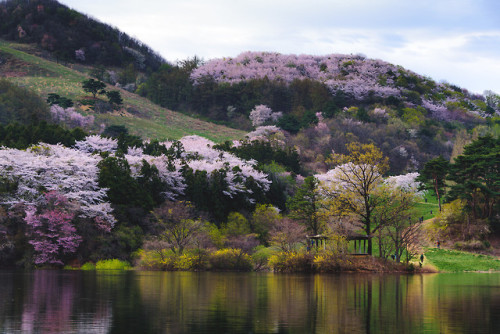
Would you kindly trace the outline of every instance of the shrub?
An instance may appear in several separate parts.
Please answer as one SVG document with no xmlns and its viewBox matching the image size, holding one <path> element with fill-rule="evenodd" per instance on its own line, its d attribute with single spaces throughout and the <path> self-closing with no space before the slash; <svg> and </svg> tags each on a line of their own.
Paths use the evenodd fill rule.
<svg viewBox="0 0 500 334">
<path fill-rule="evenodd" d="M 176 268 L 180 270 L 190 270 L 199 271 L 206 270 L 210 267 L 209 258 L 209 254 L 207 250 L 203 249 L 193 249 L 188 251 L 184 254 L 179 257 L 176 262 Z"/>
<path fill-rule="evenodd" d="M 91 262 L 87 262 L 81 266 L 80 270 L 90 271 L 92 270 L 96 270 L 96 265 L 93 263 Z"/>
<path fill-rule="evenodd" d="M 136 251 L 136 266 L 141 269 L 150 270 L 157 270 L 172 271 L 177 270 L 177 264 L 178 257 L 173 251 L 169 249 L 151 250 L 141 250 Z"/>
<path fill-rule="evenodd" d="M 96 265 L 96 270 L 125 270 L 132 269 L 130 265 L 127 261 L 123 261 L 118 259 L 109 259 L 107 260 L 102 260 L 97 262 Z"/>
<path fill-rule="evenodd" d="M 268 268 L 268 263 L 270 258 L 275 252 L 272 248 L 266 247 L 262 245 L 257 247 L 253 255 L 252 254 L 252 259 L 254 266 L 254 270 L 263 270 Z"/>
<path fill-rule="evenodd" d="M 313 271 L 314 267 L 314 258 L 313 254 L 309 253 L 287 252 L 279 252 L 269 258 L 268 265 L 276 272 L 309 272 Z"/>
<path fill-rule="evenodd" d="M 226 270 L 245 271 L 249 271 L 253 268 L 251 257 L 240 249 L 226 248 L 215 252 L 210 255 L 209 259 L 212 269 L 217 270 Z"/>
<path fill-rule="evenodd" d="M 336 272 L 340 271 L 344 262 L 343 258 L 341 257 L 339 253 L 332 250 L 320 250 L 314 257 L 313 263 L 316 271 L 321 272 Z"/>
</svg>

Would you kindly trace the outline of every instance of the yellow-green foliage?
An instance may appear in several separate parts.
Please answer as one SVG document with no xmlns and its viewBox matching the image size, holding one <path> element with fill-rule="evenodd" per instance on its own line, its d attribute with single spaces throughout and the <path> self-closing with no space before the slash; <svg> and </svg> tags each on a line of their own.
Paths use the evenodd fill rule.
<svg viewBox="0 0 500 334">
<path fill-rule="evenodd" d="M 176 264 L 177 269 L 182 270 L 193 270 L 195 271 L 206 270 L 210 267 L 209 260 L 209 251 L 202 249 L 194 249 L 190 250 L 178 257 Z"/>
<path fill-rule="evenodd" d="M 406 123 L 411 125 L 412 126 L 421 126 L 425 121 L 426 110 L 425 109 L 421 107 L 416 107 L 418 108 L 404 108 L 402 118 Z"/>
<path fill-rule="evenodd" d="M 322 250 L 315 254 L 313 262 L 315 271 L 320 272 L 336 272 L 341 270 L 342 266 L 346 262 L 341 253 L 331 249 Z"/>
<path fill-rule="evenodd" d="M 269 259 L 268 265 L 276 272 L 308 272 L 314 270 L 314 256 L 312 253 L 292 252 L 280 252 L 271 256 Z"/>
<path fill-rule="evenodd" d="M 215 252 L 210 255 L 209 259 L 212 269 L 217 270 L 227 270 L 246 271 L 250 271 L 253 267 L 251 257 L 240 249 L 226 248 Z"/>
<path fill-rule="evenodd" d="M 177 264 L 178 257 L 172 250 L 168 249 L 156 250 L 152 250 L 146 251 L 141 249 L 135 253 L 137 259 L 136 266 L 142 269 L 149 270 L 161 270 L 170 271 L 177 270 Z"/>
<path fill-rule="evenodd" d="M 226 230 L 226 234 L 231 235 L 243 235 L 251 233 L 250 228 L 248 221 L 241 213 L 237 212 L 230 212 L 227 219 Z"/>
<path fill-rule="evenodd" d="M 80 270 L 85 270 L 87 271 L 96 270 L 96 266 L 95 264 L 91 262 L 89 262 L 85 263 L 85 264 L 81 266 Z"/>
<path fill-rule="evenodd" d="M 215 247 L 219 248 L 223 248 L 226 241 L 227 240 L 224 229 L 219 229 L 216 225 L 211 223 L 207 223 L 206 227 L 205 227 L 211 240 Z"/>
<path fill-rule="evenodd" d="M 97 262 L 96 265 L 96 270 L 126 270 L 131 269 L 131 265 L 126 261 L 124 261 L 117 259 L 110 259 L 108 260 L 102 260 Z"/>
<path fill-rule="evenodd" d="M 255 251 L 252 255 L 252 259 L 254 266 L 254 270 L 262 270 L 268 268 L 268 263 L 269 259 L 276 251 L 273 250 L 273 248 L 267 247 L 261 245 L 257 247 Z"/>
</svg>

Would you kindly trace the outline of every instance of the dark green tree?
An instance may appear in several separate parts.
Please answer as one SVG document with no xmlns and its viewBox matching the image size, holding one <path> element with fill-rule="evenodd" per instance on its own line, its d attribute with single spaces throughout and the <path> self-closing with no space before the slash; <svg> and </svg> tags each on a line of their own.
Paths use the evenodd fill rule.
<svg viewBox="0 0 500 334">
<path fill-rule="evenodd" d="M 456 158 L 450 169 L 448 179 L 454 182 L 450 189 L 448 196 L 448 200 L 461 199 L 466 200 L 467 208 L 471 212 L 474 219 L 483 219 L 492 218 L 498 214 L 500 199 L 500 139 L 488 135 L 479 138 L 464 148 L 464 153 Z"/>
<path fill-rule="evenodd" d="M 102 160 L 98 164 L 99 170 L 98 181 L 100 186 L 109 189 L 107 193 L 108 198 L 112 204 L 123 206 L 141 208 L 147 211 L 151 210 L 154 206 L 152 196 L 142 188 L 137 180 L 132 177 L 130 167 L 126 159 L 122 158 L 109 156 Z"/>
<path fill-rule="evenodd" d="M 106 85 L 105 83 L 99 80 L 96 80 L 91 78 L 82 82 L 82 87 L 85 92 L 90 93 L 93 95 L 94 101 L 96 98 L 97 94 L 104 94 L 107 92 L 103 89 L 107 86 Z"/>
<path fill-rule="evenodd" d="M 441 199 L 444 194 L 445 189 L 446 185 L 445 183 L 446 177 L 449 171 L 450 165 L 448 161 L 441 156 L 430 160 L 425 164 L 423 169 L 420 172 L 420 174 L 417 180 L 424 186 L 421 187 L 425 190 L 429 190 L 434 191 L 439 204 L 439 209 L 441 212 Z"/>
<path fill-rule="evenodd" d="M 123 104 L 123 100 L 119 91 L 115 90 L 111 91 L 106 92 L 106 96 L 108 97 L 109 101 L 112 105 L 113 106 L 119 106 Z"/>
<path fill-rule="evenodd" d="M 287 203 L 291 218 L 298 220 L 304 224 L 308 230 L 310 232 L 314 235 L 321 233 L 323 228 L 319 215 L 320 203 L 320 198 L 317 192 L 319 182 L 315 177 L 309 176 L 304 179 L 304 183 L 297 190 L 295 194 Z"/>
</svg>

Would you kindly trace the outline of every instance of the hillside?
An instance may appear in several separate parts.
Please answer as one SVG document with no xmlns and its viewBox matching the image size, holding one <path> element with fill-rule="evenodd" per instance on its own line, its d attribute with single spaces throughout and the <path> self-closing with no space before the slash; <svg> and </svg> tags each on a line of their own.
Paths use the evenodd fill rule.
<svg viewBox="0 0 500 334">
<path fill-rule="evenodd" d="M 500 109 L 500 97 L 490 91 L 485 95 L 471 94 L 466 89 L 444 83 L 438 83 L 429 78 L 381 60 L 369 59 L 363 56 L 334 54 L 325 56 L 295 55 L 285 55 L 269 52 L 245 52 L 238 56 L 212 60 L 192 66 L 189 76 L 182 77 L 183 67 L 163 68 L 153 74 L 138 88 L 138 93 L 162 105 L 226 122 L 247 130 L 263 125 L 275 125 L 287 132 L 287 144 L 299 148 L 301 160 L 307 170 L 324 172 L 331 167 L 325 161 L 332 152 L 345 153 L 345 144 L 355 141 L 376 144 L 391 161 L 390 173 L 395 174 L 419 170 L 428 159 L 441 155 L 448 159 L 452 156 L 457 138 L 469 140 L 472 128 L 494 123 Z"/>
<path fill-rule="evenodd" d="M 448 159 L 457 153 L 456 142 L 463 144 L 472 138 L 471 130 L 479 126 L 495 123 L 500 109 L 500 97 L 491 91 L 483 95 L 469 93 L 465 88 L 438 82 L 396 65 L 358 55 L 333 54 L 322 56 L 280 54 L 275 52 L 244 52 L 237 56 L 203 61 L 196 57 L 170 65 L 148 47 L 114 28 L 68 8 L 56 1 L 44 0 L 33 1 L 9 0 L 0 3 L 0 36 L 17 42 L 1 43 L 4 61 L 0 69 L 10 80 L 35 91 L 44 98 L 52 92 L 77 102 L 77 111 L 89 116 L 88 100 L 82 92 L 81 83 L 89 75 L 109 84 L 108 88 L 123 87 L 120 91 L 125 99 L 125 106 L 116 113 L 94 113 L 96 131 L 101 123 L 127 126 L 132 133 L 148 138 L 178 138 L 187 134 L 198 134 L 217 141 L 238 138 L 262 125 L 275 125 L 284 131 L 283 139 L 286 145 L 297 148 L 307 173 L 324 172 L 331 167 L 326 161 L 331 152 L 345 153 L 345 144 L 355 141 L 376 144 L 391 161 L 390 174 L 397 174 L 418 170 L 428 160 L 441 155 Z M 173 110 L 242 130 L 236 131 L 191 119 L 168 110 Z M 57 64 L 62 60 L 70 69 Z M 132 92 L 148 99 L 140 99 Z"/>
<path fill-rule="evenodd" d="M 87 75 L 75 69 L 88 70 L 88 68 L 75 66 L 69 67 L 41 58 L 26 52 L 26 49 L 33 49 L 33 45 L 19 44 L 0 40 L 0 75 L 8 78 L 8 80 L 35 92 L 45 99 L 49 93 L 55 93 L 71 99 L 76 102 L 78 111 L 85 115 L 92 114 L 95 118 L 94 130 L 98 130 L 102 124 L 109 125 L 125 125 L 131 133 L 145 138 L 166 139 L 177 139 L 183 136 L 195 134 L 217 141 L 222 141 L 243 137 L 243 132 L 196 119 L 162 108 L 146 99 L 124 90 L 119 90 L 124 100 L 124 105 L 120 110 L 112 113 L 96 113 L 83 106 L 87 97 L 82 88 L 82 81 L 88 79 Z M 107 86 L 111 89 L 116 89 L 115 87 Z"/>
<path fill-rule="evenodd" d="M 98 64 L 123 67 L 132 63 L 138 70 L 155 71 L 166 61 L 146 45 L 111 26 L 71 9 L 55 0 L 39 0 L 35 1 L 17 0 L 0 1 L 0 38 L 21 43 L 35 43 L 48 54 L 60 60 L 94 65 Z"/>
</svg>

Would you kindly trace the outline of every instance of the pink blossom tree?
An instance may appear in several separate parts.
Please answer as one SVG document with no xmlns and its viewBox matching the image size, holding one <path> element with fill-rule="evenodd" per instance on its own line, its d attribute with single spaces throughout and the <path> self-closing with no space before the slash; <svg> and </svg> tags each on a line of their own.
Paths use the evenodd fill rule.
<svg viewBox="0 0 500 334">
<path fill-rule="evenodd" d="M 27 207 L 25 220 L 27 224 L 27 235 L 29 239 L 29 243 L 33 246 L 34 252 L 34 258 L 33 260 L 36 265 L 49 264 L 63 265 L 62 259 L 64 255 L 72 254 L 76 251 L 82 239 L 76 233 L 76 229 L 71 222 L 75 216 L 75 211 L 68 201 L 67 198 L 55 191 L 52 191 L 45 194 L 45 201 L 39 204 L 38 209 L 33 206 Z"/>
<path fill-rule="evenodd" d="M 257 127 L 265 124 L 265 123 L 270 121 L 275 122 L 282 116 L 282 112 L 272 112 L 272 109 L 265 105 L 256 105 L 252 111 L 250 112 L 250 116 L 249 116 L 253 126 Z"/>
<path fill-rule="evenodd" d="M 50 107 L 50 111 L 51 115 L 53 121 L 60 123 L 66 124 L 68 126 L 72 128 L 77 127 L 84 128 L 89 128 L 94 122 L 94 116 L 90 115 L 88 116 L 84 116 L 79 113 L 72 107 L 68 108 L 64 108 L 55 104 Z"/>
</svg>

